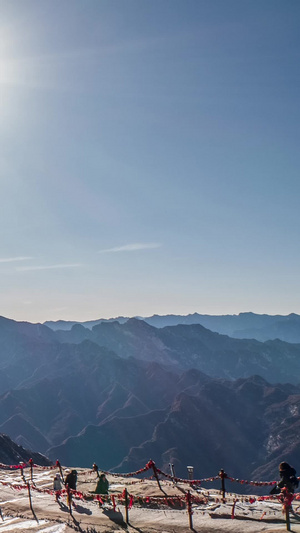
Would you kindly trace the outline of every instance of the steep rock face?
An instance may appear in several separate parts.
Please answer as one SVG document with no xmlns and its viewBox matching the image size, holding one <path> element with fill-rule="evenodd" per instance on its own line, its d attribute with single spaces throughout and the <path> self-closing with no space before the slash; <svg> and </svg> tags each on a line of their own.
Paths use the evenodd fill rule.
<svg viewBox="0 0 300 533">
<path fill-rule="evenodd" d="M 4 422 L 0 427 L 0 432 L 2 433 L 9 434 L 14 441 L 16 443 L 29 449 L 37 449 L 44 453 L 48 449 L 50 444 L 40 431 L 36 428 L 27 420 L 20 414 L 16 414 L 11 417 Z"/>
<path fill-rule="evenodd" d="M 21 462 L 27 462 L 31 457 L 35 463 L 39 465 L 47 466 L 52 464 L 48 458 L 39 453 L 32 452 L 20 446 L 15 443 L 5 434 L 0 434 L 0 462 L 7 465 L 15 465 Z"/>
<path fill-rule="evenodd" d="M 149 412 L 149 408 L 142 402 L 133 394 L 128 392 L 123 402 L 119 402 L 119 395 L 115 399 L 116 401 L 115 410 L 110 402 L 104 402 L 98 410 L 97 415 L 97 420 L 101 421 L 105 420 L 105 416 L 110 417 L 132 418 Z"/>
<path fill-rule="evenodd" d="M 133 446 L 137 446 L 140 442 L 150 438 L 157 424 L 164 418 L 165 414 L 164 410 L 152 411 L 144 415 L 126 418 L 113 417 L 108 419 L 98 426 L 89 425 L 76 437 L 71 437 L 65 441 L 62 445 L 49 449 L 48 453 L 51 458 L 58 457 L 63 464 L 78 465 L 89 467 L 95 462 L 105 469 L 109 466 L 116 465 L 120 463 Z"/>
</svg>

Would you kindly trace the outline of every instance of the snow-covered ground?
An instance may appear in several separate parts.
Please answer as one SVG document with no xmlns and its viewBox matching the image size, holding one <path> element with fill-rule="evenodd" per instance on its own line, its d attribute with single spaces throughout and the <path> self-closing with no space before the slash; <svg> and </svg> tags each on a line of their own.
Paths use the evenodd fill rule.
<svg viewBox="0 0 300 533">
<path fill-rule="evenodd" d="M 20 533 L 27 531 L 49 533 L 68 533 L 72 531 L 91 533 L 109 533 L 113 531 L 125 531 L 125 509 L 121 495 L 126 485 L 129 494 L 133 496 L 133 505 L 129 512 L 128 532 L 151 533 L 181 533 L 190 531 L 189 517 L 186 508 L 180 508 L 176 497 L 181 498 L 184 504 L 184 492 L 188 487 L 181 484 L 174 486 L 170 481 L 161 481 L 161 485 L 166 495 L 172 498 L 171 508 L 162 500 L 159 504 L 157 499 L 163 496 L 155 480 L 144 480 L 108 476 L 110 483 L 110 493 L 115 495 L 115 510 L 112 499 L 100 507 L 98 502 L 94 500 L 90 491 L 94 491 L 96 484 L 96 474 L 86 469 L 78 469 L 78 491 L 85 496 L 80 499 L 74 498 L 75 505 L 70 515 L 65 494 L 61 497 L 60 503 L 56 503 L 55 496 L 51 491 L 56 470 L 34 468 L 34 486 L 30 480 L 30 469 L 24 470 L 26 481 L 30 481 L 32 510 L 30 508 L 28 489 L 19 470 L 0 470 L 0 505 L 2 513 L 0 520 L 0 532 Z M 276 501 L 256 501 L 251 504 L 246 496 L 229 495 L 225 503 L 221 503 L 219 491 L 209 491 L 204 490 L 197 493 L 192 491 L 195 496 L 199 496 L 203 501 L 193 505 L 192 523 L 195 532 L 204 533 L 220 532 L 251 533 L 266 532 L 271 533 L 287 531 L 281 503 Z M 291 532 L 300 533 L 300 515 L 291 515 Z M 237 500 L 234 510 L 235 519 L 231 518 L 235 498 Z M 294 511 L 299 511 L 297 501 L 294 505 Z M 144 498 L 143 502 L 137 502 L 140 495 Z"/>
</svg>

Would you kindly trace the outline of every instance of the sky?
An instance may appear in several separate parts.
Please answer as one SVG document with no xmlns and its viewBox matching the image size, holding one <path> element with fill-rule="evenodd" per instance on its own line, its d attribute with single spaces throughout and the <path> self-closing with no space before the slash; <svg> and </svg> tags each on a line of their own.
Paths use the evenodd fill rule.
<svg viewBox="0 0 300 533">
<path fill-rule="evenodd" d="M 300 313 L 300 208 L 299 150 L 300 116 L 300 0 L 0 0 L 0 116 L 0 243 L 0 315 L 17 320 L 36 322 L 62 319 L 79 321 L 122 316 L 147 316 L 172 313 L 236 314 L 247 311 L 272 314 Z"/>
</svg>

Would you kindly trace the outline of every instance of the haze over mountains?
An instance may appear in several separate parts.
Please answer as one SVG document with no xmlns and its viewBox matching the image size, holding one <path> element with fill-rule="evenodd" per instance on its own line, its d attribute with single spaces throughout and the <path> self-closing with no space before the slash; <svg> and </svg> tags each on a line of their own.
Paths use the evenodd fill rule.
<svg viewBox="0 0 300 533">
<path fill-rule="evenodd" d="M 100 346 L 104 346 L 121 357 L 125 358 L 134 357 L 138 359 L 149 361 L 157 361 L 163 365 L 172 367 L 173 371 L 194 368 L 206 373 L 213 377 L 222 377 L 232 379 L 240 377 L 246 377 L 257 374 L 272 382 L 283 382 L 290 381 L 297 384 L 300 380 L 300 345 L 275 340 L 262 343 L 252 339 L 236 339 L 210 331 L 199 324 L 168 326 L 161 328 L 154 327 L 141 320 L 133 318 L 121 324 L 117 321 L 109 321 L 93 326 L 91 330 L 79 324 L 73 325 L 70 330 L 56 330 L 53 334 L 53 339 L 62 343 L 79 343 L 88 340 Z"/>
<path fill-rule="evenodd" d="M 213 332 L 199 324 L 162 325 L 163 320 L 170 321 L 171 317 L 151 317 L 163 327 L 155 327 L 140 319 L 105 321 L 85 327 L 79 323 L 59 330 L 46 325 L 15 322 L 2 317 L 0 321 L 0 432 L 8 434 L 19 444 L 48 455 L 54 462 L 58 457 L 63 464 L 89 466 L 95 461 L 104 469 L 126 471 L 138 469 L 151 458 L 166 469 L 169 462 L 175 463 L 177 475 L 186 476 L 186 464 L 194 464 L 196 477 L 213 476 L 222 466 L 234 477 L 258 475 L 267 479 L 276 476 L 278 462 L 283 458 L 296 465 L 300 436 L 300 345 L 274 340 L 263 342 L 253 339 L 240 339 Z M 262 327 L 258 322 L 259 316 L 249 313 L 230 317 L 209 317 L 227 320 L 227 329 L 240 321 L 255 321 L 258 331 L 270 326 L 274 317 L 262 316 Z M 297 323 L 298 315 L 289 315 L 285 324 Z"/>
<path fill-rule="evenodd" d="M 150 317 L 136 317 L 157 328 L 182 324 L 186 325 L 199 324 L 215 332 L 237 338 L 252 338 L 261 341 L 271 340 L 277 338 L 287 342 L 296 343 L 300 343 L 300 316 L 294 313 L 287 315 L 261 315 L 248 312 L 235 315 L 203 315 L 196 313 L 184 316 L 180 315 L 154 315 Z M 61 321 L 53 322 L 52 320 L 44 323 L 54 330 L 70 330 L 74 324 L 80 324 L 89 329 L 103 322 L 110 322 L 115 320 L 121 323 L 126 322 L 129 317 L 118 317 L 114 319 L 101 319 L 83 322 Z"/>
</svg>

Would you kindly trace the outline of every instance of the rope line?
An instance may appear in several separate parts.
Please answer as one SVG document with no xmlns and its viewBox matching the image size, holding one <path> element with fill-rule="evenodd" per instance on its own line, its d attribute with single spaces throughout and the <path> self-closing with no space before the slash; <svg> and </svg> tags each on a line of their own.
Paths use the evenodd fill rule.
<svg viewBox="0 0 300 533">
<path fill-rule="evenodd" d="M 100 470 L 105 474 L 110 476 L 123 478 L 134 477 L 147 471 L 155 468 L 157 473 L 175 483 L 182 483 L 196 486 L 204 483 L 213 482 L 222 478 L 219 472 L 219 475 L 198 479 L 189 479 L 176 477 L 169 474 L 156 467 L 154 461 L 150 460 L 144 467 L 133 472 L 123 473 L 112 472 L 105 470 Z M 53 470 L 61 466 L 58 460 L 55 465 L 47 466 L 41 466 L 33 463 L 31 459 L 26 463 L 22 463 L 15 465 L 6 465 L 0 462 L 0 469 L 7 470 L 23 470 L 30 467 L 33 468 L 39 468 L 45 470 Z M 269 486 L 276 485 L 277 481 L 263 481 L 243 480 L 229 476 L 225 473 L 224 478 L 231 482 L 232 482 L 254 486 Z M 89 473 L 93 473 L 92 469 Z M 296 479 L 300 480 L 300 476 Z"/>
</svg>

